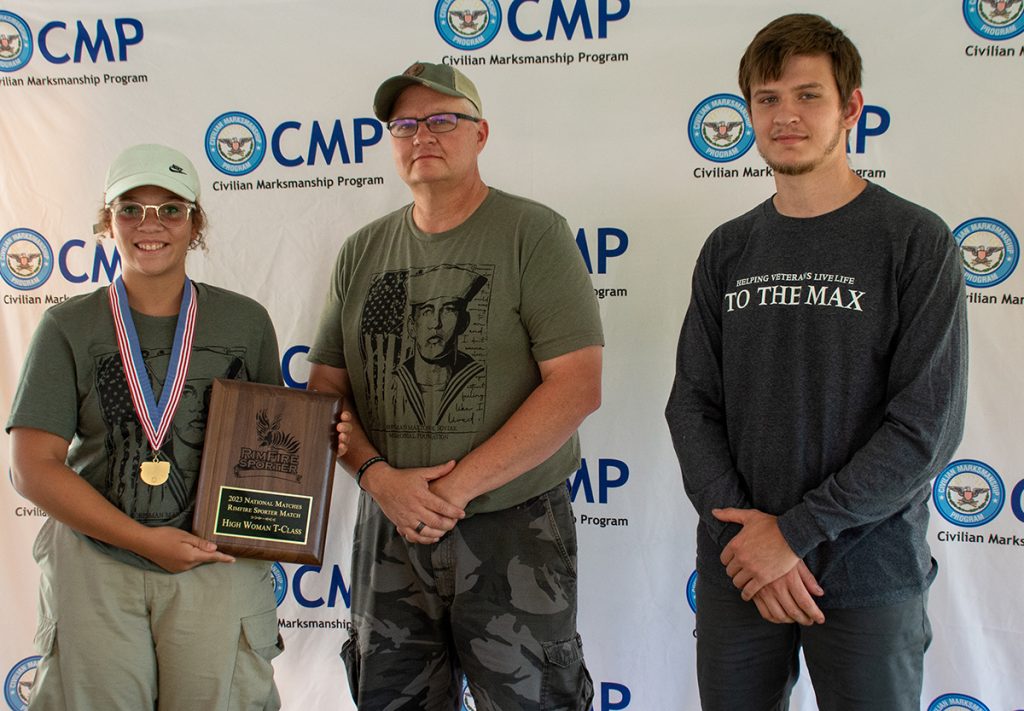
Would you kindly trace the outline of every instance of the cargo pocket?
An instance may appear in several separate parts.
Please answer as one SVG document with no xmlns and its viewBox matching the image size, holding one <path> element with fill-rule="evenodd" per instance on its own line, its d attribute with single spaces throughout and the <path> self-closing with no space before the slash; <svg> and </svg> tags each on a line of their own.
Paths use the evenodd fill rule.
<svg viewBox="0 0 1024 711">
<path fill-rule="evenodd" d="M 40 614 L 38 618 L 38 623 L 36 633 L 33 641 L 33 645 L 36 652 L 44 658 L 51 656 L 54 651 L 56 641 L 57 621 L 54 619 Z"/>
<path fill-rule="evenodd" d="M 37 709 L 65 709 L 69 708 L 64 695 L 60 666 L 57 632 L 58 619 L 39 613 L 33 644 L 34 651 L 42 657 L 36 666 L 34 678 L 31 682 L 27 695 Z M 23 689 L 18 689 L 15 696 L 21 696 Z M 11 708 L 25 708 L 25 706 L 18 705 Z"/>
<path fill-rule="evenodd" d="M 358 701 L 359 670 L 361 665 L 361 661 L 358 646 L 356 633 L 353 628 L 350 632 L 348 640 L 345 641 L 341 649 L 340 656 L 344 664 L 351 694 L 354 701 Z"/>
<path fill-rule="evenodd" d="M 574 638 L 568 640 L 543 643 L 545 662 L 541 695 L 541 711 L 585 711 L 590 708 L 593 698 L 593 687 L 591 677 L 584 663 L 581 636 L 577 634 Z"/>
<path fill-rule="evenodd" d="M 273 610 L 242 618 L 239 645 L 232 682 L 230 708 L 268 711 L 280 709 L 280 700 L 273 678 L 272 660 L 284 651 L 284 644 L 278 632 L 277 610 Z"/>
</svg>

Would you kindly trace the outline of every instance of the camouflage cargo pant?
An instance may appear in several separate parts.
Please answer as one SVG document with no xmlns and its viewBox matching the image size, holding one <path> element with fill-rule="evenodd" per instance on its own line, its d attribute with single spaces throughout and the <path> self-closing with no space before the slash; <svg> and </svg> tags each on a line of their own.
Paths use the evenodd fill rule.
<svg viewBox="0 0 1024 711">
<path fill-rule="evenodd" d="M 566 488 L 562 485 L 510 509 L 468 517 L 435 545 L 414 545 L 403 539 L 367 494 L 361 496 L 353 550 L 352 609 L 353 632 L 342 650 L 353 696 L 360 710 L 456 711 L 461 708 L 461 673 L 467 677 L 477 711 L 557 710 L 587 711 L 594 693 L 576 629 L 577 590 L 575 524 Z"/>
</svg>

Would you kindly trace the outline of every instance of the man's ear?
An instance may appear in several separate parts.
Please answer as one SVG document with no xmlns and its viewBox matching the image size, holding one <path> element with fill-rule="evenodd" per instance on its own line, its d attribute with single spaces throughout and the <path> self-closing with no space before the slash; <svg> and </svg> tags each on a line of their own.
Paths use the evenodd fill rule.
<svg viewBox="0 0 1024 711">
<path fill-rule="evenodd" d="M 843 127 L 850 131 L 857 123 L 864 108 L 864 99 L 861 89 L 857 88 L 852 93 L 844 108 L 842 123 Z"/>
</svg>

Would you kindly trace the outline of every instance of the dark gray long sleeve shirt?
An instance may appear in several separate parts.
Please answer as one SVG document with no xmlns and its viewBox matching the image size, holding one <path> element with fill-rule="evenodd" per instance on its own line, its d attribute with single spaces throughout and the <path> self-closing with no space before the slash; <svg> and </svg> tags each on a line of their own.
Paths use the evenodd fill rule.
<svg viewBox="0 0 1024 711">
<path fill-rule="evenodd" d="M 787 218 L 776 211 L 771 200 L 717 229 L 707 240 L 694 271 L 691 301 L 680 333 L 676 377 L 666 412 L 686 491 L 698 513 L 698 571 L 712 583 L 732 586 L 718 557 L 739 526 L 718 522 L 709 511 L 721 507 L 754 508 L 777 516 L 780 530 L 794 552 L 804 559 L 827 593 L 819 605 L 836 608 L 888 605 L 923 589 L 935 575 L 927 541 L 929 482 L 951 458 L 962 436 L 966 396 L 967 336 L 964 285 L 957 248 L 946 225 L 937 216 L 870 183 L 858 197 L 836 211 L 813 218 Z"/>
</svg>

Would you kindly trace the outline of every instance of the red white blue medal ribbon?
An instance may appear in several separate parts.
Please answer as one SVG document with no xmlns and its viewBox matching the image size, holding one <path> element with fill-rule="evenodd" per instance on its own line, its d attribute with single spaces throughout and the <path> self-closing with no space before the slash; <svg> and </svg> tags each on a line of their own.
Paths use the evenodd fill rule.
<svg viewBox="0 0 1024 711">
<path fill-rule="evenodd" d="M 143 428 L 155 457 L 165 440 L 183 391 L 189 364 L 195 329 L 198 298 L 195 287 L 186 275 L 170 359 L 159 402 L 157 402 L 145 368 L 138 336 L 130 310 L 122 276 L 117 276 L 108 291 L 122 364 L 136 414 Z"/>
</svg>

